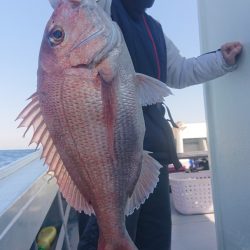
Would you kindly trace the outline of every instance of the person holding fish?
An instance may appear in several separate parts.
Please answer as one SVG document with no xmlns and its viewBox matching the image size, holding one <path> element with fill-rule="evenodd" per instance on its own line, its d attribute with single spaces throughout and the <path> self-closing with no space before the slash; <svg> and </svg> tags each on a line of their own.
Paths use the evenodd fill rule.
<svg viewBox="0 0 250 250">
<path fill-rule="evenodd" d="M 181 57 L 177 48 L 164 34 L 160 24 L 144 12 L 154 4 L 153 0 L 99 0 L 100 7 L 95 0 L 49 0 L 54 10 L 45 28 L 38 61 L 37 80 L 37 90 L 29 99 L 29 103 L 18 116 L 22 120 L 19 127 L 27 127 L 25 134 L 32 126 L 34 131 L 31 141 L 43 147 L 41 156 L 48 167 L 48 172 L 55 177 L 60 191 L 68 203 L 78 211 L 92 216 L 79 242 L 78 250 L 166 250 L 171 248 L 171 219 L 167 165 L 173 163 L 177 169 L 181 166 L 177 158 L 171 126 L 164 117 L 165 111 L 163 104 L 164 98 L 172 93 L 168 86 L 175 88 L 183 88 L 216 78 L 236 69 L 236 60 L 242 49 L 242 45 L 238 41 L 223 45 L 220 50 L 196 58 L 186 59 Z"/>
<path fill-rule="evenodd" d="M 178 50 L 171 40 L 164 34 L 160 24 L 145 12 L 147 8 L 151 8 L 155 0 L 100 0 L 99 3 L 119 26 L 122 32 L 136 71 L 151 76 L 164 82 L 170 87 L 179 89 L 211 80 L 237 69 L 237 60 L 242 50 L 242 44 L 238 42 L 232 42 L 222 45 L 220 49 L 200 56 L 197 58 L 185 59 L 180 55 Z M 127 217 L 126 225 L 129 233 L 139 250 L 167 250 L 171 249 L 171 216 L 169 196 L 169 191 L 168 172 L 167 165 L 173 163 L 177 170 L 180 166 L 176 153 L 171 128 L 169 124 L 164 118 L 165 113 L 163 105 L 155 104 L 143 108 L 143 113 L 145 122 L 146 130 L 144 141 L 144 149 L 151 152 L 151 154 L 162 166 L 158 184 L 154 191 L 140 208 L 131 215 Z M 80 239 L 78 250 L 91 250 L 97 249 L 98 235 L 98 226 L 94 217 L 91 217 L 87 226 Z"/>
</svg>

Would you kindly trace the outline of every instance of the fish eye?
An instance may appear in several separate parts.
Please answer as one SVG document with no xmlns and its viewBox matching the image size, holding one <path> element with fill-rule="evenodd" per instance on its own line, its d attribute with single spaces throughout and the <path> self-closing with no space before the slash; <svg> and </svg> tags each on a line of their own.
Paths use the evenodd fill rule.
<svg viewBox="0 0 250 250">
<path fill-rule="evenodd" d="M 64 41 L 65 34 L 63 29 L 61 27 L 57 26 L 56 26 L 49 32 L 48 39 L 50 43 L 52 47 L 53 45 L 53 47 L 58 45 Z"/>
</svg>

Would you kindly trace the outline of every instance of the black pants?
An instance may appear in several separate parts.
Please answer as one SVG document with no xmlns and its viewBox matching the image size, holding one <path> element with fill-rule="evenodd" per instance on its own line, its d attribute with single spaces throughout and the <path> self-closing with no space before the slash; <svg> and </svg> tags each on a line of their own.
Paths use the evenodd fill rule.
<svg viewBox="0 0 250 250">
<path fill-rule="evenodd" d="M 135 243 L 139 250 L 171 250 L 171 213 L 170 206 L 169 189 L 169 185 L 168 172 L 166 167 L 162 167 L 161 171 L 158 184 L 154 191 L 140 208 L 141 209 L 137 210 L 131 215 L 126 218 L 126 224 L 128 232 L 130 236 Z M 99 232 L 98 231 L 98 226 L 95 217 L 91 216 L 83 232 L 80 236 L 80 241 L 78 246 L 78 250 L 96 250 L 97 248 Z M 86 216 L 81 214 L 78 216 Z"/>
</svg>

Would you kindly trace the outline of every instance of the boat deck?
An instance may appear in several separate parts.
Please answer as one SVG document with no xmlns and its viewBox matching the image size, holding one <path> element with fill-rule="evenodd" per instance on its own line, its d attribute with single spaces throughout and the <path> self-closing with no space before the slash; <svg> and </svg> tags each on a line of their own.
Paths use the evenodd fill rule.
<svg viewBox="0 0 250 250">
<path fill-rule="evenodd" d="M 172 250 L 217 250 L 216 241 L 215 227 L 214 220 L 214 214 L 194 215 L 182 215 L 176 211 L 172 205 Z M 72 250 L 76 250 L 78 241 L 78 230 L 77 221 L 74 219 L 73 223 L 69 223 L 69 236 L 71 244 Z"/>
<path fill-rule="evenodd" d="M 214 220 L 214 214 L 194 215 L 182 215 L 179 213 L 172 207 L 172 250 L 217 250 L 216 240 L 216 236 Z"/>
</svg>

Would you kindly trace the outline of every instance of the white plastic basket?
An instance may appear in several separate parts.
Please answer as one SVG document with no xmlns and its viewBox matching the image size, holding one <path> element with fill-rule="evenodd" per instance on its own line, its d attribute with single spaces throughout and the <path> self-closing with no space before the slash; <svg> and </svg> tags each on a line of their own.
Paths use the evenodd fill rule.
<svg viewBox="0 0 250 250">
<path fill-rule="evenodd" d="M 211 185 L 211 171 L 200 171 L 202 172 L 188 173 L 183 172 L 179 173 L 173 173 L 169 176 L 174 206 L 179 213 L 186 214 L 199 214 L 212 213 L 214 210 L 213 205 Z"/>
</svg>

